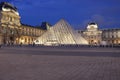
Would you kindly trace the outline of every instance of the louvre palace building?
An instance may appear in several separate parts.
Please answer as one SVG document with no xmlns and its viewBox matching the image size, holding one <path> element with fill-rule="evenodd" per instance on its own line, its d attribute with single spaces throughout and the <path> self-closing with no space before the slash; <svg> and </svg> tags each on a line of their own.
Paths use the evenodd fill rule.
<svg viewBox="0 0 120 80">
<path fill-rule="evenodd" d="M 5 2 L 1 2 L 0 5 L 0 44 L 23 44 L 27 45 L 28 44 L 34 44 L 51 45 L 59 45 L 63 44 L 65 45 L 70 44 L 75 45 L 73 44 L 83 45 L 87 45 L 92 44 L 90 45 L 103 44 L 120 44 L 120 29 L 109 29 L 99 30 L 98 25 L 95 23 L 89 23 L 86 30 L 76 30 L 72 29 L 71 25 L 66 21 L 63 18 L 54 25 L 53 26 L 46 22 L 43 22 L 41 26 L 34 26 L 28 25 L 21 23 L 20 16 L 18 10 L 15 6 L 10 4 L 10 3 Z"/>
<path fill-rule="evenodd" d="M 83 36 L 88 42 L 90 45 L 102 44 L 107 45 L 120 45 L 120 28 L 118 29 L 100 29 L 102 30 L 99 29 L 97 24 L 95 23 L 89 23 L 86 29 L 84 30 L 77 30 L 77 32 Z"/>
</svg>

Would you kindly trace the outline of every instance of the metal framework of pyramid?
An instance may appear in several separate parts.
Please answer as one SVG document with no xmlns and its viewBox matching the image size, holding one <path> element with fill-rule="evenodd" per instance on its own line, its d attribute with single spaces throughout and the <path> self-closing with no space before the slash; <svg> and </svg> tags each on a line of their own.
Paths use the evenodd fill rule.
<svg viewBox="0 0 120 80">
<path fill-rule="evenodd" d="M 81 35 L 71 28 L 70 24 L 69 24 L 63 19 L 62 18 L 59 22 L 52 27 L 50 28 L 42 35 L 35 40 L 35 44 L 51 45 L 62 45 L 73 44 L 71 45 L 76 44 L 88 44 L 88 43 Z"/>
</svg>

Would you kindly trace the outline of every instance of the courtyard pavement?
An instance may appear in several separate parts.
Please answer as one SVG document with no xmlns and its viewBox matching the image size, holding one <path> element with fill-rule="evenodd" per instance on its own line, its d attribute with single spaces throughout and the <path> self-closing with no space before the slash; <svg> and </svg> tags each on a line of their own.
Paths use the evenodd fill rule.
<svg viewBox="0 0 120 80">
<path fill-rule="evenodd" d="M 2 47 L 0 50 L 0 80 L 120 80 L 120 48 L 100 48 L 96 47 L 92 48 L 86 47 Z"/>
</svg>

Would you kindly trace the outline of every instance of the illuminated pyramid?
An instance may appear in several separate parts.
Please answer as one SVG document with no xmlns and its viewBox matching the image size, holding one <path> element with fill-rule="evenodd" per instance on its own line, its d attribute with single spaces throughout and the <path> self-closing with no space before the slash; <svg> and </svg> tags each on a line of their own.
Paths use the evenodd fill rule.
<svg viewBox="0 0 120 80">
<path fill-rule="evenodd" d="M 66 44 L 64 45 L 71 44 L 88 44 L 88 42 L 79 34 L 71 28 L 70 24 L 69 24 L 63 19 L 62 18 L 59 22 L 52 27 L 51 27 L 42 35 L 38 38 L 37 39 L 36 41 L 35 39 L 35 44 L 51 45 L 61 45 Z"/>
</svg>

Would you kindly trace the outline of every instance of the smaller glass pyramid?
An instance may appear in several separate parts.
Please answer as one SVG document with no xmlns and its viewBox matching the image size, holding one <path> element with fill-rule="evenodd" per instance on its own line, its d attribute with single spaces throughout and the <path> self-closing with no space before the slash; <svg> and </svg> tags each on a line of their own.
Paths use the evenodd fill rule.
<svg viewBox="0 0 120 80">
<path fill-rule="evenodd" d="M 67 45 L 70 44 L 68 45 L 72 44 L 70 45 L 79 44 L 77 45 L 84 44 L 88 44 L 87 40 L 86 40 L 79 34 L 71 28 L 70 24 L 69 24 L 63 19 L 60 20 L 60 21 L 53 26 L 42 35 L 39 37 L 34 41 L 35 43 L 35 44 L 50 45 Z"/>
</svg>

